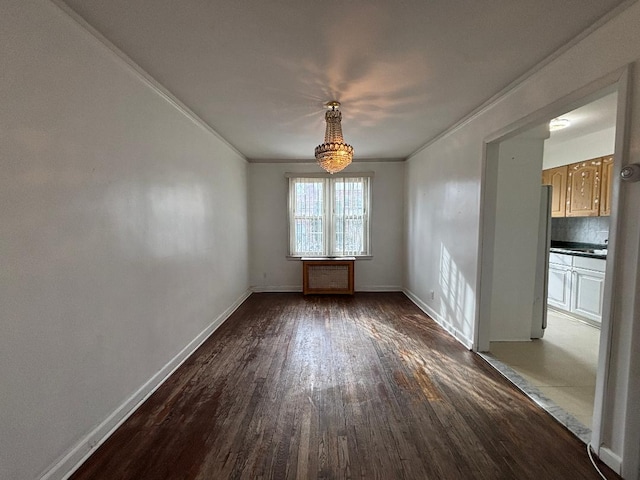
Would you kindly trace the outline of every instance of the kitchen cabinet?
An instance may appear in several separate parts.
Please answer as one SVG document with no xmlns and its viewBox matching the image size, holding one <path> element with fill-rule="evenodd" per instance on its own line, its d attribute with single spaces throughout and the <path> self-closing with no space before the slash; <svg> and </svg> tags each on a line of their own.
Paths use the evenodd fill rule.
<svg viewBox="0 0 640 480">
<path fill-rule="evenodd" d="M 548 286 L 548 296 L 547 300 L 548 304 L 557 308 L 567 311 L 571 311 L 571 288 L 572 266 L 572 256 L 554 253 L 551 253 L 549 259 Z"/>
<path fill-rule="evenodd" d="M 600 206 L 599 216 L 608 216 L 611 212 L 611 193 L 613 178 L 613 156 L 602 157 L 602 176 L 601 183 Z"/>
<path fill-rule="evenodd" d="M 602 169 L 602 162 L 601 158 L 598 158 L 590 160 L 568 165 L 567 195 L 566 204 L 566 217 L 598 216 L 600 212 L 600 203 L 599 205 Z"/>
<path fill-rule="evenodd" d="M 611 155 L 544 170 L 542 174 L 542 184 L 552 186 L 551 217 L 606 216 L 610 215 L 611 191 L 613 179 L 613 156 Z"/>
<path fill-rule="evenodd" d="M 550 253 L 548 281 L 548 305 L 560 309 L 598 324 L 601 322 L 603 302 L 606 260 L 601 259 L 553 253 Z"/>
<path fill-rule="evenodd" d="M 568 165 L 558 167 L 549 169 L 543 171 L 543 185 L 552 185 L 551 216 L 554 217 L 566 217 L 566 199 L 567 187 Z"/>
<path fill-rule="evenodd" d="M 604 273 L 577 268 L 573 269 L 572 286 L 572 305 L 570 311 L 597 322 L 601 323 L 604 285 Z"/>
<path fill-rule="evenodd" d="M 548 304 L 563 310 L 569 311 L 571 308 L 571 268 L 550 264 L 549 267 L 548 292 Z"/>
</svg>

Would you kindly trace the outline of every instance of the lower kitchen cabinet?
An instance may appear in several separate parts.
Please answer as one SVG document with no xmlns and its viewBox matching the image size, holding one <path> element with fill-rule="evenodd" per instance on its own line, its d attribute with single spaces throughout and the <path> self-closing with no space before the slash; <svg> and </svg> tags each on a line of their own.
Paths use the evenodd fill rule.
<svg viewBox="0 0 640 480">
<path fill-rule="evenodd" d="M 560 309 L 568 311 L 571 309 L 571 267 L 567 267 L 566 265 L 558 265 L 549 263 L 548 291 L 548 304 Z"/>
<path fill-rule="evenodd" d="M 548 304 L 556 308 L 595 322 L 601 323 L 606 261 L 602 259 L 561 254 L 551 253 L 550 257 L 548 283 Z"/>
<path fill-rule="evenodd" d="M 573 269 L 572 284 L 572 300 L 571 311 L 594 321 L 601 322 L 602 310 L 604 286 L 604 273 L 580 268 Z"/>
</svg>

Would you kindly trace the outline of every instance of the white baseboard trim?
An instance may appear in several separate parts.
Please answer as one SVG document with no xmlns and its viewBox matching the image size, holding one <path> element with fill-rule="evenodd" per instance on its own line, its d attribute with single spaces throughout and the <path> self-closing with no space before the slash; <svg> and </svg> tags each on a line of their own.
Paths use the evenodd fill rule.
<svg viewBox="0 0 640 480">
<path fill-rule="evenodd" d="M 41 476 L 41 480 L 50 480 L 67 479 L 78 469 L 101 444 L 105 442 L 114 431 L 136 411 L 149 396 L 153 394 L 184 361 L 214 332 L 226 321 L 229 317 L 250 295 L 251 291 L 247 290 L 228 308 L 143 385 L 100 424 L 90 432 Z"/>
<path fill-rule="evenodd" d="M 281 285 L 279 286 L 255 286 L 251 287 L 252 292 L 257 293 L 279 293 L 302 292 L 302 286 L 298 285 Z M 402 286 L 396 285 L 364 285 L 362 286 L 356 286 L 355 291 L 358 292 L 380 292 L 399 291 L 403 291 Z"/>
<path fill-rule="evenodd" d="M 399 285 L 362 285 L 360 286 L 356 286 L 355 291 L 358 292 L 392 292 L 403 291 L 403 287 Z"/>
<path fill-rule="evenodd" d="M 255 293 L 302 293 L 302 285 L 281 285 L 279 286 L 255 286 L 251 287 L 251 291 Z"/>
<path fill-rule="evenodd" d="M 598 450 L 598 456 L 603 463 L 610 467 L 613 471 L 619 475 L 621 475 L 622 458 L 613 452 L 609 449 L 605 447 L 601 446 Z"/>
<path fill-rule="evenodd" d="M 524 338 L 513 337 L 497 338 L 491 338 L 490 342 L 530 342 L 534 340 L 534 339 L 529 336 L 528 336 Z"/>
<path fill-rule="evenodd" d="M 419 308 L 428 315 L 459 342 L 467 348 L 467 349 L 472 350 L 473 346 L 473 341 L 467 337 L 455 327 L 445 320 L 434 310 L 430 306 L 424 302 L 416 295 L 408 289 L 403 289 L 403 291 L 408 298 Z"/>
</svg>

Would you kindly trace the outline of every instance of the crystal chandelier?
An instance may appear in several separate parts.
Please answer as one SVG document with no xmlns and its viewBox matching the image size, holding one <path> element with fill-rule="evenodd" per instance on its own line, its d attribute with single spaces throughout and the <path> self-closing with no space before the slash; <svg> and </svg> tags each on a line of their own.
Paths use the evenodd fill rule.
<svg viewBox="0 0 640 480">
<path fill-rule="evenodd" d="M 324 105 L 330 109 L 325 113 L 326 127 L 324 143 L 315 148 L 315 157 L 319 165 L 326 171 L 331 174 L 341 171 L 352 162 L 354 150 L 352 146 L 344 143 L 341 125 L 341 113 L 338 109 L 341 102 L 333 101 Z"/>
</svg>

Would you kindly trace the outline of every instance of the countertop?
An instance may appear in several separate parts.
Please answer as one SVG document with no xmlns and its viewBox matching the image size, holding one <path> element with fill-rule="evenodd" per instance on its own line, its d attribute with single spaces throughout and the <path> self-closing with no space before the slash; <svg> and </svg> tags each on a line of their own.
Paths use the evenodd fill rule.
<svg viewBox="0 0 640 480">
<path fill-rule="evenodd" d="M 592 258 L 605 259 L 607 258 L 607 244 L 595 244 L 575 242 L 566 242 L 552 241 L 550 249 L 551 252 Z"/>
</svg>

